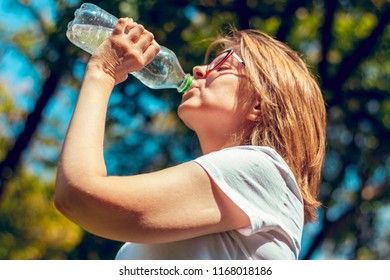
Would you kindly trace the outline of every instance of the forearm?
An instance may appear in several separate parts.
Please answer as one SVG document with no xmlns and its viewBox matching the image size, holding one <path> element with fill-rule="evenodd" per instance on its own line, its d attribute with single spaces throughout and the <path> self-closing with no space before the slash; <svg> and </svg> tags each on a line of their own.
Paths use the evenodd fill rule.
<svg viewBox="0 0 390 280">
<path fill-rule="evenodd" d="M 95 177 L 106 176 L 106 170 L 103 153 L 104 134 L 108 100 L 114 84 L 104 72 L 87 70 L 84 79 L 76 106 L 63 146 L 59 161 L 57 178 L 56 195 L 65 193 L 70 190 L 65 188 L 88 186 L 87 182 Z"/>
</svg>

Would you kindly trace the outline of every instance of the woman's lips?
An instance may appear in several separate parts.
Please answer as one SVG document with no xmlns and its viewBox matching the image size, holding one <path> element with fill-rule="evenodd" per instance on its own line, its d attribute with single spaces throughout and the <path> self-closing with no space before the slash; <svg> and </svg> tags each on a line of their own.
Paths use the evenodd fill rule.
<svg viewBox="0 0 390 280">
<path fill-rule="evenodd" d="M 191 93 L 193 90 L 199 88 L 196 86 L 191 86 L 182 96 L 182 102 L 183 102 L 189 99 L 192 95 Z"/>
</svg>

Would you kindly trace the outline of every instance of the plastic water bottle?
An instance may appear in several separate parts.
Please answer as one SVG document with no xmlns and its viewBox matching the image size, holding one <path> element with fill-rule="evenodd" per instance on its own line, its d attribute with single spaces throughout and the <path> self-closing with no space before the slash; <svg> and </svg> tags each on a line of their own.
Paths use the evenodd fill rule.
<svg viewBox="0 0 390 280">
<path fill-rule="evenodd" d="M 110 36 L 118 20 L 119 19 L 93 4 L 83 3 L 80 8 L 75 11 L 75 18 L 68 25 L 66 34 L 68 38 L 72 43 L 91 54 L 95 51 L 106 38 Z M 183 93 L 190 87 L 193 77 L 189 74 L 185 74 L 176 56 L 172 51 L 165 47 L 161 46 L 161 50 L 154 59 L 154 60 L 139 71 L 130 73 L 147 86 L 153 89 L 174 88 Z"/>
</svg>

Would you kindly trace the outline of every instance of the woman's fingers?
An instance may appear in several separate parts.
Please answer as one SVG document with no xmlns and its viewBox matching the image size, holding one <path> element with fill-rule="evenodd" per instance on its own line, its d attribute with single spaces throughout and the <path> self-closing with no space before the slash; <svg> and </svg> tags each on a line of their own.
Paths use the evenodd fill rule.
<svg viewBox="0 0 390 280">
<path fill-rule="evenodd" d="M 137 43 L 140 38 L 144 33 L 145 29 L 142 25 L 138 24 L 133 25 L 133 24 L 127 26 L 129 30 L 127 36 L 133 43 Z"/>
<path fill-rule="evenodd" d="M 139 38 L 136 44 L 143 53 L 152 43 L 154 39 L 154 38 L 153 34 L 147 31 L 144 31 L 144 32 Z"/>
<path fill-rule="evenodd" d="M 146 62 L 145 66 L 146 65 L 151 62 L 154 58 L 159 52 L 161 48 L 160 47 L 158 43 L 154 40 L 153 40 L 151 44 L 146 48 L 143 54 L 145 60 Z"/>
<path fill-rule="evenodd" d="M 112 35 L 122 35 L 126 36 L 131 39 L 132 42 L 136 43 L 144 32 L 145 28 L 140 24 L 135 23 L 132 18 L 120 18 L 115 26 L 113 30 Z"/>
<path fill-rule="evenodd" d="M 145 30 L 144 26 L 135 22 L 130 18 L 120 18 L 113 31 L 112 35 L 122 35 L 129 39 L 134 45 L 134 47 L 139 48 L 143 52 L 150 46 L 154 39 L 153 34 L 146 30 Z"/>
<path fill-rule="evenodd" d="M 152 33 L 146 30 L 142 25 L 138 24 L 129 18 L 120 18 L 117 23 L 108 42 L 98 49 L 94 54 L 91 64 L 104 71 L 114 78 L 116 84 L 126 80 L 128 73 L 140 70 L 141 69 L 151 62 L 160 50 L 160 46 L 156 42 Z"/>
<path fill-rule="evenodd" d="M 127 27 L 130 23 L 131 22 L 133 22 L 133 20 L 128 18 L 120 18 L 115 26 L 113 30 L 112 35 L 119 35 L 124 34 Z"/>
</svg>

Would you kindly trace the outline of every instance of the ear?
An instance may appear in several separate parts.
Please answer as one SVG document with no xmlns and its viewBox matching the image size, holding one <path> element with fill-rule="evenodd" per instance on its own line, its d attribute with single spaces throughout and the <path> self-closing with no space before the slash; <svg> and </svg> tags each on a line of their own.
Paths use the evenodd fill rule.
<svg viewBox="0 0 390 280">
<path fill-rule="evenodd" d="M 247 115 L 247 119 L 250 121 L 257 121 L 259 120 L 261 116 L 260 103 L 258 102 L 256 102 L 250 109 Z"/>
</svg>

